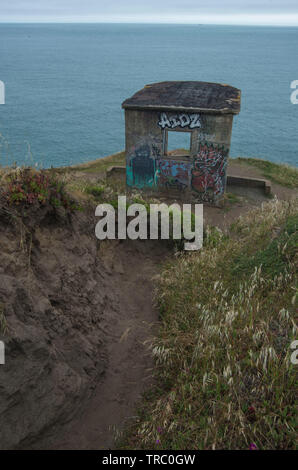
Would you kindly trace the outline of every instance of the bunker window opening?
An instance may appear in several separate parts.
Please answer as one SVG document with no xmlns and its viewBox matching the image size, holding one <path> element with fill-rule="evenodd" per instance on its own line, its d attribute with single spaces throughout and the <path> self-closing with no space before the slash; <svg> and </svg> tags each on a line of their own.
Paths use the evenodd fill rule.
<svg viewBox="0 0 298 470">
<path fill-rule="evenodd" d="M 164 130 L 163 143 L 163 156 L 190 156 L 191 150 L 191 137 L 192 133 L 188 130 L 182 131 Z"/>
</svg>

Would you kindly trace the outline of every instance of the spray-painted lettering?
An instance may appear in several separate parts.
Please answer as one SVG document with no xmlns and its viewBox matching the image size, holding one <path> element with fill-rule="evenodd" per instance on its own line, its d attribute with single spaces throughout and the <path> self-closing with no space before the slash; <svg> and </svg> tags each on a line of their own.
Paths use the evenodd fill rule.
<svg viewBox="0 0 298 470">
<path fill-rule="evenodd" d="M 172 189 L 177 189 L 183 191 L 189 186 L 190 172 L 190 167 L 189 162 L 183 162 L 172 160 L 167 160 L 163 159 L 158 161 L 158 167 L 157 180 L 156 184 L 161 188 Z"/>
<path fill-rule="evenodd" d="M 163 129 L 168 128 L 173 129 L 178 127 L 183 128 L 187 127 L 191 129 L 200 128 L 201 124 L 200 115 L 196 113 L 192 114 L 182 113 L 172 115 L 172 114 L 168 115 L 165 111 L 160 114 L 160 119 L 158 123 L 159 127 Z"/>
<path fill-rule="evenodd" d="M 192 174 L 191 183 L 192 189 L 198 193 L 200 201 L 205 202 L 213 202 L 218 198 L 223 195 L 225 183 L 227 160 L 229 150 L 223 146 L 219 146 L 215 144 L 200 143 L 198 153 L 194 161 L 194 166 L 192 170 Z"/>
</svg>

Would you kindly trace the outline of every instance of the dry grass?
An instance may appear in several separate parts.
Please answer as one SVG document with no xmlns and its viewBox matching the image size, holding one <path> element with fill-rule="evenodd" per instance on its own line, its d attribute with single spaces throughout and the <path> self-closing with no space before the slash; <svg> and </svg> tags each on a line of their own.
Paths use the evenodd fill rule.
<svg viewBox="0 0 298 470">
<path fill-rule="evenodd" d="M 153 352 L 157 366 L 158 387 L 147 395 L 138 423 L 130 431 L 125 443 L 125 448 L 200 449 L 249 449 L 252 444 L 259 449 L 295 449 L 295 382 L 298 367 L 290 363 L 290 344 L 298 336 L 295 316 L 297 253 L 298 241 L 297 237 L 298 203 L 273 200 L 238 221 L 233 228 L 233 235 L 229 238 L 221 236 L 219 231 L 208 231 L 204 249 L 199 253 L 183 254 L 165 268 L 158 282 L 156 297 L 161 313 L 162 324 L 160 334 L 153 345 Z M 238 265 L 241 259 L 245 259 L 248 265 Z M 279 267 L 272 271 L 272 265 Z"/>
</svg>

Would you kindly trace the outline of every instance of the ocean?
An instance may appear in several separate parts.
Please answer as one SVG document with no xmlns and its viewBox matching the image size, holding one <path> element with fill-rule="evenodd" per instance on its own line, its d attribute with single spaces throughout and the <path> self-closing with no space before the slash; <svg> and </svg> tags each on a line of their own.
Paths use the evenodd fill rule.
<svg viewBox="0 0 298 470">
<path fill-rule="evenodd" d="M 116 24 L 0 24 L 0 80 L 6 84 L 6 104 L 0 106 L 0 164 L 37 164 L 43 167 L 61 166 L 84 162 L 108 155 L 124 149 L 124 114 L 121 103 L 148 83 L 169 80 L 194 80 L 225 83 L 242 89 L 242 102 L 240 115 L 234 118 L 230 156 L 244 156 L 261 158 L 293 165 L 298 165 L 298 106 L 291 103 L 291 82 L 298 79 L 298 27 L 259 27 L 237 26 Z"/>
</svg>

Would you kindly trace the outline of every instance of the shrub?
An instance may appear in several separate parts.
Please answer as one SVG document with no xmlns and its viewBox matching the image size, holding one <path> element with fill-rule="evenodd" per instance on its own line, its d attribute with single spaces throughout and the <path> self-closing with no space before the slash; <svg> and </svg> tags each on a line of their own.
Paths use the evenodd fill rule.
<svg viewBox="0 0 298 470">
<path fill-rule="evenodd" d="M 58 180 L 52 175 L 30 169 L 17 169 L 17 170 L 8 175 L 8 184 L 3 194 L 5 199 L 9 205 L 21 205 L 25 206 L 50 204 L 54 207 L 63 207 L 68 210 L 75 210 L 80 208 L 77 205 L 68 195 L 65 190 L 64 183 Z"/>
<path fill-rule="evenodd" d="M 101 197 L 104 192 L 105 188 L 103 186 L 99 186 L 90 185 L 86 186 L 85 191 L 88 194 L 92 195 L 96 200 L 100 200 Z"/>
</svg>

